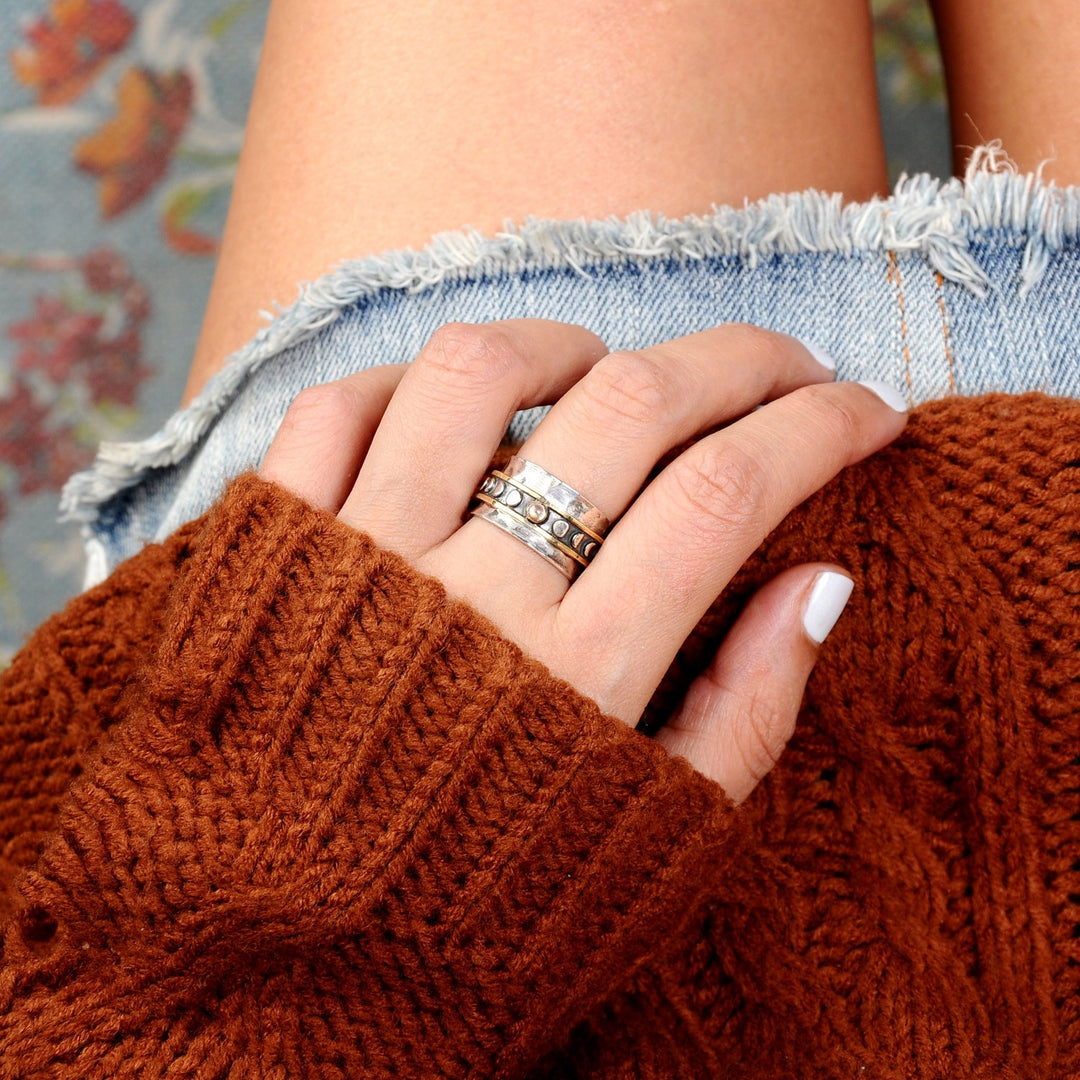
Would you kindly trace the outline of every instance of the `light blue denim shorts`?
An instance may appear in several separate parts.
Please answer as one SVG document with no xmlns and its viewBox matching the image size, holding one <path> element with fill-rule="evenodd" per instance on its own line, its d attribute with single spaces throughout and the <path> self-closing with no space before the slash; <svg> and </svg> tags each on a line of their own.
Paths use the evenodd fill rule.
<svg viewBox="0 0 1080 1080">
<path fill-rule="evenodd" d="M 119 562 L 207 510 L 234 476 L 260 462 L 290 402 L 301 389 L 380 364 L 408 362 L 445 322 L 541 317 L 585 325 L 616 349 L 637 348 L 729 321 L 746 321 L 798 336 L 832 353 L 841 379 L 879 379 L 899 387 L 913 405 L 950 394 L 1040 391 L 1059 396 L 1080 396 L 1080 189 L 1049 186 L 1035 176 L 997 170 L 994 151 L 977 152 L 965 179 L 901 178 L 891 196 L 855 205 L 815 192 L 773 196 L 752 205 L 672 222 L 642 212 L 624 220 L 528 223 L 488 238 L 475 233 L 443 234 L 422 251 L 404 251 L 350 262 L 306 287 L 298 300 L 234 355 L 192 404 L 145 441 L 103 445 L 94 466 L 70 479 L 61 501 L 65 516 L 84 522 L 88 585 L 103 579 Z M 509 435 L 520 440 L 537 424 L 542 409 L 517 414 Z"/>
</svg>

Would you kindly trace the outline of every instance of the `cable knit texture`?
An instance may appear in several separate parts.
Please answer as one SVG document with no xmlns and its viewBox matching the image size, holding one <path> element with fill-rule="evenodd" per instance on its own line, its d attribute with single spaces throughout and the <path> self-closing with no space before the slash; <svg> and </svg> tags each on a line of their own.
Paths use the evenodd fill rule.
<svg viewBox="0 0 1080 1080">
<path fill-rule="evenodd" d="M 755 588 L 784 567 L 808 560 L 836 560 L 856 577 L 854 597 L 813 673 L 796 735 L 776 768 L 743 806 L 733 809 L 716 786 L 558 680 L 435 582 L 325 514 L 249 474 L 203 519 L 142 553 L 42 627 L 0 680 L 0 1077 L 688 1077 L 1065 1078 L 1080 1075 L 1080 404 L 1032 396 L 940 401 L 920 408 L 899 443 L 844 473 L 779 527 L 701 623 L 651 702 L 643 727 L 659 724 Z"/>
</svg>

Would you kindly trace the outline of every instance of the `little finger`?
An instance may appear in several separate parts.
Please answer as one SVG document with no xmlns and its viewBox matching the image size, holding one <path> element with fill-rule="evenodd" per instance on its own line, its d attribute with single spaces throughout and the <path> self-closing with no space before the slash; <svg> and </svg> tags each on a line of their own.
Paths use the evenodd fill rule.
<svg viewBox="0 0 1080 1080">
<path fill-rule="evenodd" d="M 386 407 L 405 372 L 405 365 L 381 365 L 332 382 L 311 386 L 300 392 L 290 405 L 259 469 L 262 478 L 280 485 L 314 506 L 336 512 L 346 499 Z"/>
</svg>

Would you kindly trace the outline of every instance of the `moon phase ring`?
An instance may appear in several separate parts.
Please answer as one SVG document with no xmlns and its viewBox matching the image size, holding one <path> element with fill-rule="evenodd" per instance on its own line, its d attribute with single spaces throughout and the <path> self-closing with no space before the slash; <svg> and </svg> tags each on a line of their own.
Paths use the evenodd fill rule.
<svg viewBox="0 0 1080 1080">
<path fill-rule="evenodd" d="M 492 470 L 485 478 L 475 494 L 471 513 L 498 526 L 542 556 L 571 580 L 595 557 L 610 526 L 608 518 L 592 503 L 570 486 L 534 463 L 515 454 L 503 470 Z"/>
</svg>

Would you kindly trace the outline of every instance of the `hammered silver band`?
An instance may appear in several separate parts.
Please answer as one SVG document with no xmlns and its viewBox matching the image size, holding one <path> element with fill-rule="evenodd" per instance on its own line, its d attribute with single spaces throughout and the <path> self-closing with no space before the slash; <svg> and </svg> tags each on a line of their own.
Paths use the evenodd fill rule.
<svg viewBox="0 0 1080 1080">
<path fill-rule="evenodd" d="M 571 580 L 594 558 L 610 525 L 609 520 L 596 506 L 567 484 L 534 463 L 515 454 L 503 470 L 492 470 L 477 489 L 471 513 L 498 526 L 547 560 Z"/>
</svg>

